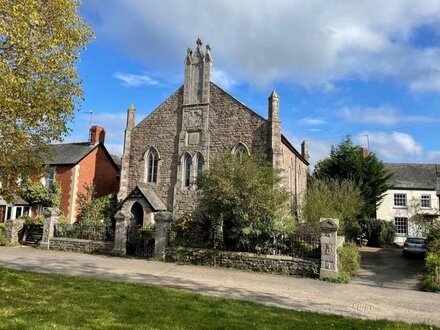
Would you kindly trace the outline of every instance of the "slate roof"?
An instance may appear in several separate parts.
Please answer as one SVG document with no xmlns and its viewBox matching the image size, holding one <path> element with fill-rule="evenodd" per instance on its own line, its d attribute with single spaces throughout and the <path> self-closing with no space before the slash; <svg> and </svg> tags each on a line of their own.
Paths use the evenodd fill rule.
<svg viewBox="0 0 440 330">
<path fill-rule="evenodd" d="M 400 163 L 384 163 L 385 167 L 389 172 L 393 174 L 389 181 L 393 188 L 410 189 L 417 189 L 434 190 L 436 189 L 437 177 L 440 176 L 440 165 L 436 164 Z"/>
<path fill-rule="evenodd" d="M 166 211 L 167 209 L 165 205 L 160 198 L 156 193 L 151 187 L 144 183 L 139 183 L 137 186 L 141 192 L 156 212 L 157 211 Z"/>
<path fill-rule="evenodd" d="M 17 196 L 16 195 L 17 199 L 14 205 L 24 206 L 28 206 L 30 204 L 21 198 Z M 4 206 L 9 205 L 3 198 L 0 194 L 0 206 Z"/>
<path fill-rule="evenodd" d="M 87 142 L 79 142 L 81 143 L 76 143 L 54 144 L 50 145 L 50 147 L 53 157 L 47 161 L 47 165 L 61 165 L 76 164 L 86 156 L 94 149 L 99 145 L 91 145 Z"/>
<path fill-rule="evenodd" d="M 120 171 L 121 165 L 121 160 L 118 156 L 110 155 L 104 145 L 99 143 L 91 145 L 89 142 L 79 142 L 77 143 L 69 143 L 53 144 L 49 146 L 51 150 L 52 154 L 52 158 L 46 160 L 46 165 L 54 166 L 57 165 L 74 165 L 78 163 L 92 151 L 100 145 L 103 146 L 105 151 L 109 156 L 112 160 L 116 168 Z"/>
</svg>

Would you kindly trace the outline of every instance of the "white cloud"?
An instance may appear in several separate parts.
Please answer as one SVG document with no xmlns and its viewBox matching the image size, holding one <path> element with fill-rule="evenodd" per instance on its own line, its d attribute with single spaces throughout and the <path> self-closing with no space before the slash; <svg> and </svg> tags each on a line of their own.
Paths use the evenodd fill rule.
<svg viewBox="0 0 440 330">
<path fill-rule="evenodd" d="M 432 151 L 428 153 L 427 158 L 429 162 L 436 162 L 436 163 L 440 162 L 440 151 Z"/>
<path fill-rule="evenodd" d="M 145 74 L 141 75 L 135 74 L 130 74 L 118 72 L 117 72 L 115 73 L 114 73 L 113 77 L 121 81 L 124 86 L 129 87 L 138 87 L 142 85 L 152 86 L 157 85 L 160 83 L 156 80 Z"/>
<path fill-rule="evenodd" d="M 417 158 L 423 155 L 423 146 L 417 142 L 412 135 L 406 133 L 396 132 L 378 132 L 376 133 L 365 131 L 356 136 L 356 142 L 363 146 L 366 146 L 365 136 L 368 136 L 370 150 L 377 154 L 381 158 L 386 161 L 399 161 Z"/>
<path fill-rule="evenodd" d="M 375 108 L 373 107 L 344 107 L 339 111 L 339 115 L 344 119 L 349 122 L 355 123 L 372 124 L 388 126 L 391 126 L 404 123 L 409 124 L 420 123 L 428 123 L 433 120 L 429 117 L 419 116 L 409 116 L 392 107 L 384 105 Z"/>
<path fill-rule="evenodd" d="M 376 0 L 354 1 L 310 1 L 222 0 L 195 0 L 191 2 L 179 0 L 149 1 L 129 0 L 90 0 L 84 3 L 86 10 L 96 22 L 94 28 L 101 40 L 105 38 L 131 55 L 162 74 L 181 71 L 186 47 L 193 45 L 196 38 L 200 37 L 211 44 L 214 61 L 226 72 L 236 80 L 247 81 L 257 85 L 265 85 L 277 80 L 288 80 L 308 86 L 317 85 L 331 90 L 333 81 L 356 77 L 364 79 L 391 77 L 414 91 L 440 91 L 440 50 L 438 46 L 423 49 L 414 47 L 410 41 L 418 27 L 430 25 L 435 29 L 440 19 L 440 0 L 415 1 L 411 0 L 389 1 Z"/>
<path fill-rule="evenodd" d="M 330 140 L 320 140 L 306 139 L 309 143 L 310 165 L 310 169 L 312 170 L 315 166 L 317 162 L 329 156 L 331 148 L 335 143 L 334 143 Z"/>
<path fill-rule="evenodd" d="M 306 117 L 302 119 L 297 122 L 301 125 L 303 125 L 314 126 L 327 124 L 328 122 L 324 120 L 321 118 Z"/>
<path fill-rule="evenodd" d="M 119 157 L 122 157 L 123 151 L 123 144 L 121 143 L 105 143 L 105 145 L 110 154 L 115 155 Z"/>
<path fill-rule="evenodd" d="M 237 85 L 239 83 L 236 81 L 229 75 L 224 71 L 216 69 L 217 68 L 213 67 L 212 72 L 212 81 L 218 85 L 222 88 L 226 89 L 230 89 Z"/>
</svg>

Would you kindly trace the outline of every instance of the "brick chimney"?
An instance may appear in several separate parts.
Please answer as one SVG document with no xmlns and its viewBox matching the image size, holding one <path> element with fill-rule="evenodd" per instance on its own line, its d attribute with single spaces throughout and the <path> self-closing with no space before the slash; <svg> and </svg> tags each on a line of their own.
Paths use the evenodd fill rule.
<svg viewBox="0 0 440 330">
<path fill-rule="evenodd" d="M 104 144 L 105 140 L 105 135 L 106 131 L 105 128 L 98 126 L 92 126 L 90 129 L 90 137 L 89 144 L 92 145 L 99 143 Z"/>
</svg>

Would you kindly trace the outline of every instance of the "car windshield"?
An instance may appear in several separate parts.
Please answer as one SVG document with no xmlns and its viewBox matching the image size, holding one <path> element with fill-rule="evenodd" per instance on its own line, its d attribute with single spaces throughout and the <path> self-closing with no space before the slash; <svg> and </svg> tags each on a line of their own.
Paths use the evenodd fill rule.
<svg viewBox="0 0 440 330">
<path fill-rule="evenodd" d="M 425 244 L 425 239 L 421 238 L 409 238 L 405 241 L 408 243 L 417 244 Z"/>
</svg>

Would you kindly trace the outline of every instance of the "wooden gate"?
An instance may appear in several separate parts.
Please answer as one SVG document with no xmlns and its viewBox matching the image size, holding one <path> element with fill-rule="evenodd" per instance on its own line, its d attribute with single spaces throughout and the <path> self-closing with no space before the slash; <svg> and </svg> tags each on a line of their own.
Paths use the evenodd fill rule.
<svg viewBox="0 0 440 330">
<path fill-rule="evenodd" d="M 39 245 L 42 239 L 43 231 L 43 225 L 31 224 L 25 224 L 23 227 L 22 232 L 21 241 L 20 239 L 21 244 L 30 245 Z"/>
</svg>

